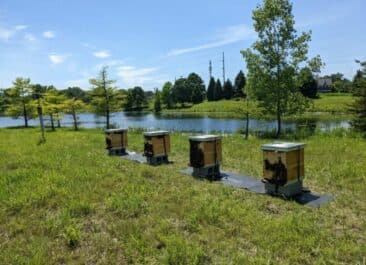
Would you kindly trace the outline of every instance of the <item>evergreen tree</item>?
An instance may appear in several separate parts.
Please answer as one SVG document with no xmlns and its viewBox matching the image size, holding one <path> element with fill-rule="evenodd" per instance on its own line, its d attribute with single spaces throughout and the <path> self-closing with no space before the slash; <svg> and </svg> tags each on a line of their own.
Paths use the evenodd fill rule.
<svg viewBox="0 0 366 265">
<path fill-rule="evenodd" d="M 245 91 L 246 82 L 246 78 L 243 72 L 240 70 L 235 79 L 234 84 L 234 97 L 237 98 L 243 98 L 246 96 L 244 91 Z"/>
<path fill-rule="evenodd" d="M 65 99 L 64 106 L 65 113 L 70 114 L 71 114 L 73 119 L 74 129 L 76 132 L 78 129 L 78 112 L 79 112 L 84 109 L 85 109 L 86 105 L 83 101 L 75 97 L 76 98 L 70 98 L 66 100 Z"/>
<path fill-rule="evenodd" d="M 154 103 L 154 111 L 158 113 L 159 112 L 161 111 L 161 106 L 160 93 L 158 89 L 156 89 Z"/>
<path fill-rule="evenodd" d="M 362 62 L 356 61 L 363 67 L 362 72 L 362 76 L 359 77 L 358 82 L 358 97 L 355 102 L 353 107 L 352 110 L 355 116 L 351 123 L 352 127 L 356 130 L 364 133 L 365 137 L 366 135 L 366 61 Z"/>
<path fill-rule="evenodd" d="M 215 101 L 221 100 L 223 97 L 223 92 L 221 83 L 219 79 L 218 78 L 215 84 L 214 90 L 213 97 Z"/>
<path fill-rule="evenodd" d="M 207 90 L 207 99 L 208 101 L 212 101 L 216 100 L 214 98 L 215 80 L 213 77 L 212 77 L 211 76 Z"/>
<path fill-rule="evenodd" d="M 172 108 L 174 101 L 173 103 L 172 92 L 172 86 L 173 86 L 171 82 L 166 82 L 163 86 L 161 94 L 161 100 L 162 102 L 168 109 Z"/>
<path fill-rule="evenodd" d="M 187 91 L 188 94 L 190 91 L 190 98 L 189 102 L 191 102 L 195 104 L 201 103 L 205 99 L 206 93 L 204 81 L 202 79 L 199 75 L 195 73 L 190 73 L 186 81 Z"/>
<path fill-rule="evenodd" d="M 233 87 L 232 83 L 229 79 L 225 82 L 224 86 L 223 91 L 224 98 L 228 100 L 229 98 L 230 100 L 233 96 Z"/>
</svg>

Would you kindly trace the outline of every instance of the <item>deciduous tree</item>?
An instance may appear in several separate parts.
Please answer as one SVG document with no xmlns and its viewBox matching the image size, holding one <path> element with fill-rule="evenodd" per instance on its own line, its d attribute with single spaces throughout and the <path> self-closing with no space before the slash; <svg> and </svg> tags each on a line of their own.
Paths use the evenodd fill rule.
<svg viewBox="0 0 366 265">
<path fill-rule="evenodd" d="M 247 64 L 248 70 L 248 84 L 255 93 L 256 97 L 262 100 L 262 104 L 268 112 L 276 115 L 277 119 L 277 136 L 281 135 L 282 119 L 284 115 L 292 113 L 299 113 L 305 110 L 307 106 L 307 102 L 300 92 L 295 82 L 300 66 L 307 66 L 313 71 L 318 71 L 321 65 L 320 56 L 308 61 L 308 44 L 311 39 L 311 33 L 309 32 L 298 35 L 295 29 L 295 21 L 292 12 L 292 4 L 287 0 L 263 0 L 262 5 L 258 5 L 253 12 L 254 28 L 258 35 L 258 40 L 254 43 L 252 47 L 242 52 Z"/>
</svg>

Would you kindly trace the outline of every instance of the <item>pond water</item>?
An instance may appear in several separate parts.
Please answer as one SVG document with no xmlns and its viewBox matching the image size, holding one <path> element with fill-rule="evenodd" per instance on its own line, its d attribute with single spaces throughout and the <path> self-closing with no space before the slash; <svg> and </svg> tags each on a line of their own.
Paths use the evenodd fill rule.
<svg viewBox="0 0 366 265">
<path fill-rule="evenodd" d="M 162 129 L 172 131 L 210 132 L 215 131 L 219 132 L 232 133 L 245 128 L 247 122 L 243 119 L 211 118 L 204 115 L 176 114 L 166 114 L 138 113 L 132 113 L 118 112 L 112 114 L 111 123 L 115 127 L 129 128 L 158 129 Z M 295 130 L 306 127 L 313 129 L 330 130 L 337 128 L 347 128 L 351 126 L 347 120 L 339 121 L 328 121 L 312 119 L 308 119 L 303 121 L 287 121 L 283 122 L 283 128 Z M 101 128 L 105 127 L 105 117 L 96 115 L 91 113 L 81 113 L 79 117 L 80 126 L 86 128 Z M 268 120 L 250 119 L 249 128 L 253 131 L 272 131 L 276 129 L 277 125 L 276 120 Z M 9 117 L 0 117 L 0 128 L 5 127 L 22 126 L 25 122 L 21 119 L 13 119 Z M 61 121 L 61 125 L 69 127 L 74 125 L 71 115 L 65 115 Z M 34 126 L 38 126 L 39 120 L 30 120 L 29 125 Z M 50 124 L 46 118 L 45 124 Z"/>
</svg>

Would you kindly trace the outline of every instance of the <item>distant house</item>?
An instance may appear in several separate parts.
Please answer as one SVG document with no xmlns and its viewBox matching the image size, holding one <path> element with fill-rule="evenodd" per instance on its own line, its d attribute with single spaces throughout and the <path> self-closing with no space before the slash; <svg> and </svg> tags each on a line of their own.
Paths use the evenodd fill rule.
<svg viewBox="0 0 366 265">
<path fill-rule="evenodd" d="M 331 92 L 332 90 L 332 79 L 330 78 L 325 77 L 323 78 L 318 78 L 316 79 L 318 91 L 321 92 Z"/>
</svg>

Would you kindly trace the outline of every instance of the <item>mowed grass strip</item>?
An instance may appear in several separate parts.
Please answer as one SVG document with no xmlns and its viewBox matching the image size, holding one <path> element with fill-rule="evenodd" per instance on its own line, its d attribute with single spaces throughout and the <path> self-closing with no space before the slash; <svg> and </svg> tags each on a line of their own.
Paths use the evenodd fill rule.
<svg viewBox="0 0 366 265">
<path fill-rule="evenodd" d="M 335 195 L 336 200 L 319 209 L 304 207 L 293 202 L 267 196 L 254 194 L 245 190 L 233 188 L 179 174 L 178 170 L 187 167 L 189 150 L 188 134 L 172 134 L 172 152 L 170 157 L 174 164 L 154 167 L 107 156 L 104 147 L 104 135 L 102 130 L 84 130 L 77 132 L 65 129 L 47 133 L 47 143 L 38 146 L 39 133 L 38 129 L 0 129 L 0 264 L 249 264 L 361 264 L 365 262 L 366 250 L 366 151 L 366 141 L 360 137 L 352 138 L 343 134 L 322 134 L 305 139 L 306 185 L 315 192 Z M 241 135 L 230 135 L 223 138 L 223 169 L 260 177 L 262 169 L 262 155 L 260 145 L 273 140 L 252 138 L 246 142 Z M 139 133 L 129 131 L 129 148 L 142 153 L 143 136 Z"/>
</svg>

